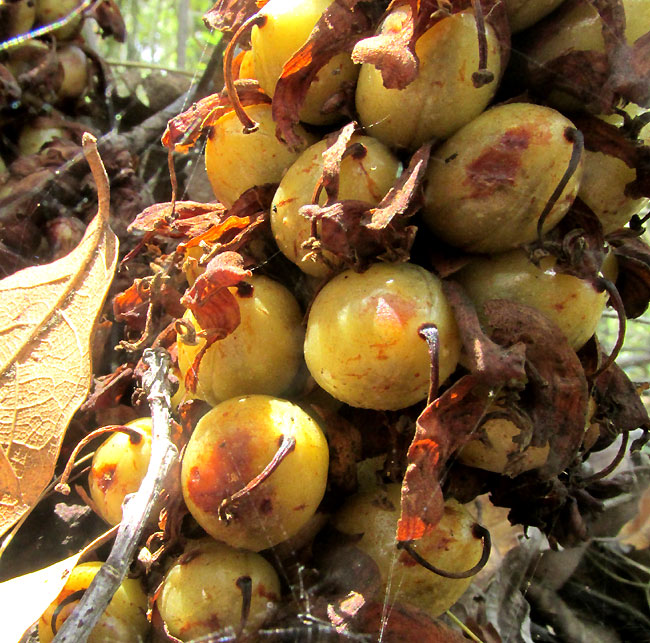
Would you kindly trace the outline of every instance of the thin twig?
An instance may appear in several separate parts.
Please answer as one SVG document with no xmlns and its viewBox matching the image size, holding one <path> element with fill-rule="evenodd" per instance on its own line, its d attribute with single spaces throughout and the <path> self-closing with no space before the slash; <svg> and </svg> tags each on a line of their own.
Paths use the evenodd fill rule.
<svg viewBox="0 0 650 643">
<path fill-rule="evenodd" d="M 169 472 L 178 455 L 176 447 L 170 440 L 171 406 L 171 386 L 168 377 L 171 362 L 169 355 L 164 349 L 147 349 L 142 356 L 149 369 L 143 378 L 143 387 L 147 391 L 152 417 L 152 435 L 151 458 L 147 472 L 137 493 L 125 500 L 122 519 L 115 542 L 106 562 L 97 574 L 72 614 L 63 624 L 54 639 L 54 643 L 85 643 L 128 571 L 150 515 L 163 489 Z"/>
</svg>

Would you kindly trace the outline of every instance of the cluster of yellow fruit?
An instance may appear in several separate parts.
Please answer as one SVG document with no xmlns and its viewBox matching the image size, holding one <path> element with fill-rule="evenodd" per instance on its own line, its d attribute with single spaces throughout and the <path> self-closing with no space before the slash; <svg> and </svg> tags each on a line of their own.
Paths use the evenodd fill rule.
<svg viewBox="0 0 650 643">
<path fill-rule="evenodd" d="M 53 39 L 49 41 L 29 39 L 23 44 L 10 48 L 7 53 L 0 61 L 12 75 L 19 86 L 35 82 L 28 76 L 36 74 L 38 66 L 47 73 L 38 89 L 40 99 L 45 104 L 50 103 L 41 115 L 22 125 L 17 142 L 18 151 L 21 157 L 37 153 L 44 144 L 56 138 L 69 138 L 65 132 L 64 116 L 51 106 L 63 108 L 78 99 L 88 90 L 91 76 L 91 63 L 83 48 L 83 42 L 80 33 L 84 19 L 81 12 L 62 26 L 52 31 Z M 0 19 L 6 22 L 0 26 L 0 41 L 27 34 L 32 30 L 51 25 L 65 18 L 82 4 L 81 0 L 63 0 L 57 3 L 50 0 L 19 0 L 5 4 L 0 10 Z M 0 160 L 0 174 L 4 169 L 4 163 Z M 18 97 L 16 104 L 20 104 L 22 97 Z"/>
<path fill-rule="evenodd" d="M 292 398 L 307 370 L 317 385 L 339 404 L 382 411 L 401 410 L 426 399 L 430 384 L 431 355 L 418 331 L 422 324 L 435 324 L 439 334 L 438 376 L 443 385 L 462 362 L 459 330 L 440 277 L 415 262 L 375 263 L 362 272 L 347 269 L 333 252 L 314 250 L 323 223 L 305 216 L 302 207 L 326 203 L 322 181 L 330 140 L 315 140 L 317 128 L 340 123 L 340 113 L 323 107 L 334 94 L 356 87 L 355 104 L 361 127 L 349 140 L 340 164 L 337 200 L 379 205 L 403 172 L 402 160 L 428 140 L 446 140 L 432 152 L 425 178 L 421 223 L 440 240 L 466 253 L 477 253 L 456 276 L 480 313 L 486 299 L 509 299 L 538 309 L 556 323 L 576 351 L 592 336 L 608 297 L 580 278 L 556 271 L 553 256 L 534 265 L 521 247 L 557 225 L 578 195 L 601 220 L 605 234 L 623 226 L 648 202 L 625 196 L 625 187 L 636 173 L 615 157 L 587 151 L 577 158 L 576 126 L 556 108 L 514 101 L 489 108 L 504 72 L 504 44 L 488 21 L 481 34 L 476 14 L 470 8 L 445 16 L 419 37 L 415 49 L 419 62 L 415 79 L 403 89 L 385 88 L 381 71 L 369 62 L 357 66 L 348 52 L 335 55 L 318 73 L 306 96 L 295 133 L 304 144 L 291 148 L 277 138 L 272 104 L 249 105 L 243 109 L 258 128 L 245 134 L 234 111 L 223 116 L 211 127 L 206 149 L 206 168 L 217 199 L 230 207 L 245 190 L 267 183 L 279 184 L 270 211 L 271 229 L 279 250 L 318 286 L 303 327 L 303 310 L 288 287 L 258 274 L 246 280 L 253 290 L 232 288 L 242 320 L 233 333 L 207 346 L 205 330 L 188 310 L 184 320 L 198 338 L 194 343 L 178 334 L 178 361 L 182 381 L 199 362 L 195 395 L 213 407 L 198 423 L 183 454 L 181 480 L 186 507 L 211 538 L 193 542 L 169 570 L 155 603 L 170 635 L 186 640 L 220 630 L 256 632 L 281 599 L 282 586 L 272 565 L 260 554 L 309 528 L 327 488 L 328 464 L 327 426 L 316 412 Z M 471 578 L 442 578 L 431 574 L 395 548 L 395 531 L 400 511 L 400 486 L 376 483 L 377 462 L 360 463 L 361 491 L 341 506 L 330 521 L 339 531 L 359 538 L 357 546 L 374 558 L 390 600 L 405 601 L 435 617 L 450 607 L 467 587 Z M 252 75 L 271 99 L 286 62 L 305 42 L 331 1 L 270 0 L 260 11 L 238 73 Z M 119 521 L 124 494 L 137 489 L 150 443 L 117 434 L 97 451 L 90 476 L 91 496 L 102 515 L 113 524 Z M 513 421 L 491 418 L 459 457 L 468 465 L 513 475 L 544 465 L 549 447 L 526 448 Z M 432 564 L 456 573 L 472 568 L 481 557 L 482 543 L 465 508 L 449 499 L 439 526 L 417 544 L 417 551 Z M 589 3 L 565 13 L 556 35 L 527 51 L 527 56 L 541 64 L 578 42 L 588 50 L 603 50 L 600 20 Z M 512 31 L 528 28 L 558 6 L 560 1 L 505 2 Z M 650 3 L 624 0 L 630 43 L 650 29 Z M 382 20 L 377 37 L 397 36 L 411 17 L 411 2 L 394 7 Z M 246 619 L 240 619 L 244 577 L 250 585 Z M 130 464 L 117 441 L 129 442 L 140 464 Z M 602 267 L 603 276 L 612 281 L 617 267 L 610 256 Z M 572 99 L 558 94 L 550 102 L 560 108 Z"/>
</svg>

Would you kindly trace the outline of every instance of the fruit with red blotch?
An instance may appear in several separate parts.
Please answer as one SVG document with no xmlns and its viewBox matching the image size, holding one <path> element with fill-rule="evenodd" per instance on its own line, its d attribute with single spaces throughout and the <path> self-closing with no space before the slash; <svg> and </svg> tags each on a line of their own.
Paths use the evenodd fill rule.
<svg viewBox="0 0 650 643">
<path fill-rule="evenodd" d="M 332 521 L 335 528 L 347 535 L 360 537 L 354 545 L 372 558 L 379 568 L 384 592 L 379 594 L 390 604 L 396 600 L 421 609 L 433 616 L 439 616 L 459 599 L 471 582 L 472 577 L 457 579 L 439 576 L 421 566 L 405 551 L 397 550 L 395 536 L 400 510 L 401 485 L 397 484 L 380 485 L 352 496 L 335 515 Z M 450 572 L 464 572 L 478 563 L 483 552 L 483 545 L 473 528 L 476 522 L 463 505 L 454 500 L 449 500 L 445 502 L 443 516 L 439 524 L 413 546 L 416 552 L 432 565 Z"/>
<path fill-rule="evenodd" d="M 181 477 L 183 494 L 187 507 L 199 524 L 213 537 L 232 546 L 257 551 L 276 545 L 297 533 L 313 516 L 325 492 L 329 460 L 329 451 L 323 432 L 315 421 L 297 405 L 283 399 L 261 395 L 252 395 L 228 400 L 211 409 L 199 421 L 187 445 L 182 462 Z"/>
<path fill-rule="evenodd" d="M 259 554 L 235 549 L 225 544 L 206 538 L 186 544 L 184 551 L 167 572 L 156 601 L 156 606 L 169 634 L 184 641 L 193 640 L 211 634 L 238 631 L 241 623 L 242 606 L 247 598 L 244 593 L 250 591 L 250 607 L 243 623 L 243 633 L 253 635 L 272 613 L 281 596 L 281 588 L 277 574 L 271 565 Z"/>
<path fill-rule="evenodd" d="M 130 422 L 127 426 L 136 430 L 131 433 L 116 431 L 95 451 L 88 478 L 90 495 L 100 516 L 109 524 L 116 525 L 122 521 L 122 507 L 125 497 L 129 494 L 137 492 L 148 468 L 151 454 L 151 439 L 152 425 L 151 418 L 144 417 Z"/>
<path fill-rule="evenodd" d="M 279 183 L 284 173 L 306 147 L 315 139 L 300 126 L 296 126 L 296 134 L 305 141 L 302 147 L 292 148 L 281 142 L 275 135 L 276 127 L 271 115 L 271 107 L 268 103 L 244 107 L 245 112 L 260 126 L 253 133 L 244 133 L 241 124 L 235 112 L 230 112 L 221 117 L 211 128 L 206 144 L 205 157 L 206 168 L 213 191 L 218 200 L 228 207 L 247 189 L 268 183 Z"/>
<path fill-rule="evenodd" d="M 349 270 L 338 275 L 326 284 L 313 301 L 308 318 L 305 342 L 305 359 L 312 376 L 321 387 L 334 397 L 353 406 L 383 410 L 393 410 L 407 407 L 425 398 L 429 389 L 430 360 L 427 343 L 417 334 L 421 324 L 434 323 L 439 331 L 439 382 L 444 382 L 455 369 L 460 351 L 460 340 L 454 316 L 437 277 L 422 267 L 410 263 L 392 264 L 377 263 L 361 274 Z"/>
<path fill-rule="evenodd" d="M 490 109 L 459 130 L 438 149 L 429 162 L 423 214 L 425 223 L 446 243 L 470 252 L 490 253 L 508 250 L 536 239 L 538 222 L 552 195 L 572 164 L 576 129 L 569 119 L 553 109 L 528 103 L 509 103 Z M 544 221 L 543 230 L 548 231 L 565 215 L 577 195 L 583 170 L 582 156 Z"/>
<path fill-rule="evenodd" d="M 381 72 L 371 63 L 362 64 L 356 91 L 356 105 L 361 121 L 367 133 L 391 147 L 413 149 L 433 138 L 444 139 L 469 122 L 483 111 L 495 94 L 501 73 L 500 45 L 492 27 L 486 23 L 487 53 L 487 71 L 493 75 L 493 80 L 479 87 L 474 86 L 472 75 L 479 67 L 478 33 L 473 11 L 463 11 L 444 18 L 424 33 L 416 42 L 416 53 L 420 62 L 416 78 L 403 89 L 389 89 L 384 86 Z M 388 15 L 381 27 L 382 34 L 401 31 L 404 23 L 411 17 L 407 4 L 396 8 Z"/>
<path fill-rule="evenodd" d="M 108 641 L 115 643 L 142 643 L 148 639 L 149 625 L 146 615 L 147 611 L 147 598 L 139 580 L 125 577 L 87 640 L 91 643 L 104 643 Z M 73 594 L 87 589 L 103 564 L 99 562 L 79 564 L 72 570 L 60 594 L 45 611 L 38 621 L 38 634 L 41 643 L 49 643 L 54 639 L 55 633 L 52 628 L 52 619 L 57 608 L 63 600 Z M 72 601 L 61 608 L 56 618 L 56 627 L 58 630 L 75 608 L 79 601 Z"/>
</svg>

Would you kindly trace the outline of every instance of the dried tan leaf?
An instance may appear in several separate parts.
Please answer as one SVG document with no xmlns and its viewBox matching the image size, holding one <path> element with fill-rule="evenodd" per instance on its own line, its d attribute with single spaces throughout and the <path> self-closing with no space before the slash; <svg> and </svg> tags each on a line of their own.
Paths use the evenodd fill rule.
<svg viewBox="0 0 650 643">
<path fill-rule="evenodd" d="M 100 207 L 78 247 L 65 257 L 50 264 L 27 268 L 0 281 L 0 459 L 0 534 L 4 533 L 32 506 L 51 479 L 63 437 L 72 416 L 88 394 L 91 380 L 91 348 L 94 329 L 116 266 L 118 255 L 118 239 L 109 227 L 109 194 L 108 179 L 98 154 L 94 136 L 84 134 L 84 150 L 97 184 Z"/>
<path fill-rule="evenodd" d="M 13 643 L 20 641 L 25 632 L 43 613 L 57 597 L 65 585 L 67 578 L 83 552 L 79 552 L 72 556 L 43 569 L 0 583 L 0 602 L 11 609 L 11 618 L 3 619 L 3 640 Z"/>
<path fill-rule="evenodd" d="M 629 545 L 633 547 L 637 550 L 642 550 L 650 548 L 650 487 L 642 495 L 639 501 L 638 510 L 635 516 L 622 527 L 617 537 L 618 541 L 624 545 Z"/>
</svg>

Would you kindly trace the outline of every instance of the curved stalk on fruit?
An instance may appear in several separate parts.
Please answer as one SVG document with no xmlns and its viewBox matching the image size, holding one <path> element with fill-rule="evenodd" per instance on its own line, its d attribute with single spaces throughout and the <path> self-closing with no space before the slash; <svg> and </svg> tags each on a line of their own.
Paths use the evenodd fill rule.
<svg viewBox="0 0 650 643">
<path fill-rule="evenodd" d="M 234 34 L 224 53 L 223 68 L 225 87 L 232 104 L 234 110 L 239 120 L 243 126 L 244 133 L 253 133 L 259 128 L 259 124 L 250 118 L 243 108 L 234 82 L 232 68 L 235 48 L 241 37 L 245 33 L 255 25 L 262 26 L 267 19 L 264 15 L 256 14 L 245 21 Z"/>
<path fill-rule="evenodd" d="M 467 570 L 459 572 L 453 572 L 441 569 L 433 565 L 421 556 L 413 546 L 413 541 L 408 541 L 398 542 L 397 547 L 407 552 L 411 557 L 416 562 L 426 569 L 442 577 L 453 579 L 464 579 L 472 577 L 478 573 L 487 564 L 491 550 L 491 539 L 489 530 L 476 522 L 473 527 L 473 533 L 474 537 L 482 539 L 483 551 L 479 560 L 474 566 Z"/>
<path fill-rule="evenodd" d="M 227 523 L 231 520 L 232 516 L 228 510 L 239 499 L 250 493 L 262 484 L 278 467 L 282 462 L 296 447 L 296 440 L 295 436 L 288 436 L 283 435 L 280 442 L 278 449 L 269 464 L 256 476 L 240 490 L 229 497 L 224 499 L 220 505 L 218 511 L 218 515 L 220 519 Z"/>
<path fill-rule="evenodd" d="M 566 170 L 547 202 L 538 220 L 537 227 L 537 233 L 539 244 L 543 246 L 543 227 L 546 219 L 560 197 L 565 188 L 578 168 L 584 147 L 584 137 L 581 131 L 572 127 L 567 127 L 565 131 L 565 138 L 573 143 L 571 156 Z"/>
<path fill-rule="evenodd" d="M 236 581 L 236 584 L 242 594 L 242 606 L 240 623 L 236 635 L 235 640 L 239 640 L 244 631 L 249 618 L 251 606 L 252 592 L 252 580 L 250 575 L 240 576 Z"/>
<path fill-rule="evenodd" d="M 582 485 L 586 486 L 592 483 L 600 480 L 606 477 L 616 469 L 623 459 L 625 455 L 629 439 L 629 431 L 625 431 L 622 435 L 622 439 L 621 444 L 617 453 L 609 465 L 608 465 L 600 471 L 582 480 Z"/>
<path fill-rule="evenodd" d="M 431 367 L 430 378 L 430 385 L 427 400 L 427 405 L 431 404 L 438 396 L 439 388 L 439 334 L 436 324 L 422 324 L 418 330 L 419 336 L 427 342 L 430 358 Z"/>
<path fill-rule="evenodd" d="M 68 480 L 76 463 L 76 459 L 81 450 L 91 441 L 108 433 L 113 433 L 117 431 L 128 434 L 133 443 L 138 443 L 146 435 L 141 430 L 131 426 L 121 425 L 108 425 L 95 430 L 85 436 L 75 447 L 69 458 L 65 468 L 58 483 L 55 488 L 56 491 L 65 495 L 69 495 L 70 491 Z"/>
<path fill-rule="evenodd" d="M 491 83 L 494 79 L 494 74 L 487 69 L 488 46 L 486 29 L 482 6 L 480 0 L 472 0 L 472 6 L 476 23 L 479 55 L 479 59 L 478 70 L 472 74 L 472 81 L 475 88 L 479 88 Z"/>
<path fill-rule="evenodd" d="M 60 614 L 65 607 L 77 601 L 82 597 L 86 590 L 78 590 L 65 597 L 57 606 L 54 611 L 51 618 L 50 625 L 53 633 L 56 634 L 58 630 L 57 624 L 56 623 Z"/>
<path fill-rule="evenodd" d="M 609 355 L 602 364 L 590 378 L 594 379 L 607 370 L 615 361 L 619 353 L 623 346 L 626 330 L 626 316 L 623 302 L 617 288 L 614 283 L 603 277 L 596 279 L 595 287 L 600 287 L 607 292 L 610 296 L 611 303 L 617 314 L 619 322 L 619 328 L 616 342 Z"/>
</svg>

